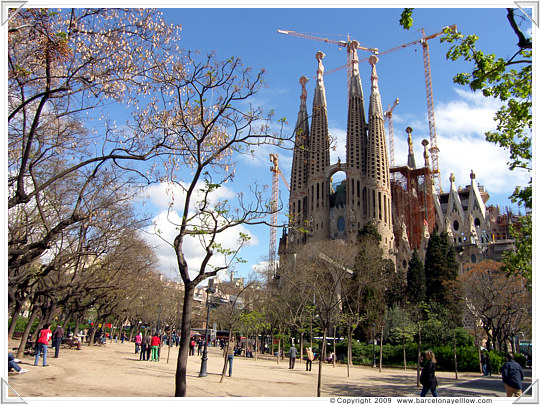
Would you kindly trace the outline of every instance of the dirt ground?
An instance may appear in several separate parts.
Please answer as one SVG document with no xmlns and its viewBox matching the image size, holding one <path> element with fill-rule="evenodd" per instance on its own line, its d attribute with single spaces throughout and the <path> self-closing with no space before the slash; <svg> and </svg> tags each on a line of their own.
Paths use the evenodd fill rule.
<svg viewBox="0 0 540 405">
<path fill-rule="evenodd" d="M 21 366 L 29 371 L 23 374 L 9 373 L 7 380 L 10 387 L 23 398 L 39 397 L 173 397 L 178 348 L 162 347 L 160 362 L 140 361 L 134 350 L 134 343 L 111 343 L 104 346 L 83 346 L 81 350 L 62 348 L 58 358 L 53 358 L 54 350 L 49 345 L 47 361 L 50 367 L 43 367 L 41 358 L 38 366 L 33 366 L 34 357 L 23 356 Z M 233 362 L 233 375 L 220 382 L 223 360 L 222 351 L 218 348 L 210 347 L 207 366 L 208 377 L 198 377 L 201 364 L 201 356 L 190 356 L 188 361 L 187 396 L 192 397 L 316 397 L 318 364 L 314 362 L 312 372 L 305 371 L 305 363 L 297 361 L 295 368 L 289 371 L 287 359 L 276 362 L 275 358 L 266 357 L 257 359 L 236 357 Z M 323 380 L 322 397 L 417 396 L 420 390 L 416 385 L 416 370 L 383 369 L 382 373 L 370 367 L 352 367 L 348 378 L 346 365 L 324 364 L 322 370 Z M 457 384 L 454 373 L 438 372 L 439 394 L 445 396 L 445 389 Z M 479 377 L 479 373 L 461 373 L 459 383 Z M 9 341 L 10 351 L 18 345 L 18 341 Z M 16 395 L 10 392 L 9 397 Z"/>
</svg>

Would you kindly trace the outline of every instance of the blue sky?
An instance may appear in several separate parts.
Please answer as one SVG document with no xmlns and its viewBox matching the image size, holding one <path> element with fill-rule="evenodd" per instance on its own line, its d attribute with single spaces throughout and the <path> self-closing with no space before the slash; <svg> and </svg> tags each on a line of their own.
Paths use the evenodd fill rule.
<svg viewBox="0 0 540 405">
<path fill-rule="evenodd" d="M 167 22 L 182 25 L 180 44 L 185 50 L 215 51 L 219 59 L 238 57 L 255 71 L 265 68 L 267 87 L 252 99 L 252 103 L 287 119 L 286 133 L 293 132 L 300 102 L 299 78 L 304 75 L 311 79 L 307 85 L 309 113 L 311 109 L 317 64 L 315 55 L 318 50 L 325 52 L 324 64 L 326 72 L 346 64 L 346 50 L 333 44 L 278 34 L 277 29 L 296 31 L 334 40 L 356 39 L 364 46 L 386 50 L 421 38 L 421 27 L 429 36 L 454 23 L 464 35 L 473 34 L 478 36 L 478 48 L 501 57 L 513 56 L 517 40 L 506 19 L 506 7 L 516 7 L 513 2 L 486 3 L 478 2 L 463 8 L 416 4 L 413 29 L 406 31 L 398 23 L 405 3 L 395 2 L 390 6 L 363 6 L 361 2 L 345 0 L 339 6 L 307 1 L 283 5 L 272 2 L 254 7 L 248 2 L 236 4 L 201 2 L 194 4 L 182 2 L 160 4 Z M 517 184 L 527 184 L 528 173 L 509 172 L 507 168 L 508 154 L 496 146 L 485 142 L 483 133 L 494 128 L 493 116 L 499 104 L 452 83 L 452 78 L 459 72 L 470 71 L 471 66 L 460 62 L 447 61 L 445 55 L 450 45 L 442 44 L 438 38 L 429 41 L 439 160 L 443 190 L 448 191 L 450 173 L 454 173 L 458 186 L 470 185 L 470 171 L 474 170 L 478 182 L 485 187 L 491 197 L 487 204 L 510 205 L 508 197 Z M 395 155 L 396 165 L 406 164 L 407 152 L 405 127 L 412 127 L 417 163 L 422 161 L 421 141 L 429 138 L 424 69 L 422 47 L 418 44 L 380 57 L 377 67 L 382 104 L 385 109 L 398 97 L 400 102 L 393 112 Z M 278 153 L 281 170 L 289 182 L 292 152 L 265 147 L 257 150 L 254 157 L 238 157 L 236 180 L 220 190 L 220 194 L 230 199 L 253 183 L 267 186 L 268 198 L 271 192 L 271 178 L 269 153 Z M 327 100 L 330 132 L 337 140 L 336 151 L 331 154 L 331 162 L 345 161 L 345 140 L 347 109 L 346 69 L 324 77 Z M 253 267 L 267 259 L 270 230 L 265 226 L 238 229 L 251 235 L 251 244 L 240 253 L 247 263 L 234 268 L 235 276 L 248 276 Z M 163 236 L 171 243 L 176 233 L 174 227 L 166 219 L 169 198 L 166 183 L 149 188 L 145 209 L 149 209 Z M 170 245 L 157 238 L 147 238 L 157 249 L 160 271 L 170 277 L 178 276 L 175 253 Z M 203 253 L 196 240 L 186 243 L 186 255 L 191 268 L 197 268 Z M 361 63 L 360 73 L 366 101 L 369 97 L 371 67 L 366 63 Z M 67 7 L 88 5 L 64 1 L 66 3 L 42 4 L 33 1 L 29 6 Z M 231 248 L 235 245 L 237 232 L 230 231 L 220 239 Z M 284 206 L 288 205 L 288 192 L 280 181 L 280 193 Z M 123 2 L 114 5 L 145 7 L 149 5 Z M 538 28 L 525 18 L 528 33 Z M 278 218 L 279 225 L 287 222 L 284 210 Z M 368 57 L 371 53 L 359 50 L 359 59 Z"/>
<path fill-rule="evenodd" d="M 409 31 L 402 29 L 398 22 L 403 7 L 381 8 L 244 8 L 164 8 L 166 20 L 182 25 L 181 42 L 183 48 L 204 52 L 216 51 L 219 59 L 236 56 L 256 71 L 265 68 L 268 86 L 252 101 L 266 110 L 274 109 L 277 117 L 287 117 L 286 131 L 293 131 L 300 101 L 299 77 L 308 76 L 308 112 L 311 108 L 316 67 L 315 53 L 320 50 L 326 54 L 323 62 L 327 71 L 346 64 L 346 51 L 336 45 L 277 33 L 277 29 L 290 30 L 336 40 L 356 39 L 364 46 L 377 48 L 381 51 L 421 38 L 421 27 L 429 35 L 440 31 L 443 27 L 455 24 L 461 33 L 478 35 L 478 48 L 501 57 L 513 55 L 517 41 L 506 19 L 506 9 L 484 7 L 477 8 L 417 8 L 414 12 L 414 27 Z M 470 71 L 470 66 L 460 62 L 447 61 L 445 55 L 449 46 L 433 38 L 429 44 L 439 159 L 443 190 L 448 191 L 450 174 L 454 173 L 458 187 L 470 185 L 470 171 L 474 170 L 479 184 L 484 186 L 491 197 L 487 205 L 511 206 L 508 198 L 516 184 L 526 184 L 527 173 L 509 172 L 506 165 L 509 156 L 499 148 L 486 142 L 483 133 L 494 128 L 493 116 L 499 104 L 452 83 L 452 79 L 457 72 Z M 393 114 L 396 165 L 405 164 L 407 155 L 405 127 L 412 126 L 417 163 L 422 161 L 421 139 L 429 139 L 422 45 L 415 45 L 381 57 L 377 67 L 383 107 L 389 107 L 397 97 L 400 101 Z M 271 178 L 269 152 L 278 153 L 280 165 L 285 177 L 290 180 L 291 152 L 260 148 L 253 158 L 239 158 L 236 181 L 222 191 L 230 196 L 256 181 L 262 185 L 266 184 L 270 195 Z M 330 133 L 337 138 L 337 150 L 331 154 L 331 162 L 345 161 L 344 145 L 347 113 L 346 69 L 325 77 Z M 253 266 L 267 258 L 269 246 L 269 227 L 259 226 L 246 229 L 252 236 L 252 245 L 241 252 L 248 263 L 235 269 L 235 275 L 247 276 Z M 166 245 L 159 248 L 161 261 L 160 268 L 166 273 L 176 274 L 174 253 Z M 369 96 L 371 68 L 366 62 L 359 67 L 366 100 Z M 163 206 L 154 205 L 156 216 L 162 230 L 167 227 L 163 221 Z M 150 191 L 151 201 L 163 201 L 161 192 L 157 187 Z M 194 267 L 198 261 L 197 247 L 193 244 L 190 263 Z M 286 205 L 289 193 L 280 181 L 280 195 Z M 284 211 L 277 221 L 282 225 L 286 220 Z M 359 51 L 359 59 L 369 56 L 369 52 Z M 532 24 L 527 18 L 526 31 L 530 33 Z M 234 240 L 231 233 L 225 239 Z"/>
</svg>

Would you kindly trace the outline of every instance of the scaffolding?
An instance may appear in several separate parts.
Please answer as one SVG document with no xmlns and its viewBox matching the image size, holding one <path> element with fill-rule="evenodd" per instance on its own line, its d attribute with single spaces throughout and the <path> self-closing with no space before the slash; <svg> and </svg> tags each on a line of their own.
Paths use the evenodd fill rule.
<svg viewBox="0 0 540 405">
<path fill-rule="evenodd" d="M 420 249 L 421 244 L 424 231 L 424 224 L 427 224 L 429 233 L 431 233 L 436 223 L 436 213 L 433 192 L 433 182 L 431 170 L 427 167 L 417 169 L 413 169 L 408 166 L 390 168 L 390 173 L 394 175 L 391 183 L 392 201 L 392 212 L 394 224 L 395 241 L 401 240 L 401 234 L 396 234 L 401 232 L 402 224 L 405 224 L 409 243 L 411 250 Z"/>
</svg>

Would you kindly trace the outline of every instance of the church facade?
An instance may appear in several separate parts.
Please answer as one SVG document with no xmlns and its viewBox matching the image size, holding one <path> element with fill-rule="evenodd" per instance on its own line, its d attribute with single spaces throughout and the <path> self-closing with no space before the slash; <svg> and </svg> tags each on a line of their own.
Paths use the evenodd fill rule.
<svg viewBox="0 0 540 405">
<path fill-rule="evenodd" d="M 304 245 L 314 241 L 339 239 L 354 244 L 359 230 L 369 222 L 373 223 L 381 236 L 381 246 L 384 256 L 394 261 L 398 271 L 406 271 L 413 251 L 418 250 L 423 258 L 430 234 L 434 228 L 448 232 L 454 243 L 460 264 L 473 263 L 490 257 L 493 250 L 489 248 L 494 241 L 492 230 L 493 220 L 485 204 L 489 196 L 476 182 L 476 176 L 471 172 L 469 185 L 464 189 L 457 187 L 454 176 L 450 176 L 450 189 L 448 193 L 437 193 L 434 188 L 429 165 L 428 141 L 423 140 L 423 167 L 416 167 L 411 135 L 412 129 L 408 128 L 409 144 L 409 156 L 405 167 L 390 168 L 384 122 L 384 116 L 379 89 L 379 79 L 376 68 L 377 57 L 373 56 L 368 60 L 371 65 L 370 94 L 366 110 L 354 41 L 350 50 L 352 54 L 352 67 L 350 71 L 346 149 L 346 161 L 330 164 L 330 146 L 324 78 L 323 52 L 316 53 L 317 73 L 311 115 L 308 115 L 306 84 L 308 80 L 305 76 L 300 78 L 301 92 L 291 173 L 288 229 L 280 240 L 279 252 L 281 261 Z M 338 172 L 345 173 L 345 180 L 335 186 L 331 178 Z"/>
</svg>

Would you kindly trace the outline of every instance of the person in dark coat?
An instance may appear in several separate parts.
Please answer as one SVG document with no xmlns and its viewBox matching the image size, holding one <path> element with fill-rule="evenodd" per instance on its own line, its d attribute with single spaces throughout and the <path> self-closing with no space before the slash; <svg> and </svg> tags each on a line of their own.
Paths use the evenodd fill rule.
<svg viewBox="0 0 540 405">
<path fill-rule="evenodd" d="M 52 334 L 52 342 L 53 346 L 55 349 L 55 353 L 54 357 L 57 358 L 59 357 L 60 346 L 63 338 L 64 332 L 60 324 L 56 326 L 56 328 Z"/>
<path fill-rule="evenodd" d="M 486 364 L 486 368 L 485 375 L 488 376 L 492 376 L 492 368 L 491 361 L 489 353 L 486 353 L 486 359 L 485 357 Z"/>
<path fill-rule="evenodd" d="M 420 375 L 420 382 L 423 387 L 420 394 L 421 397 L 425 397 L 428 391 L 431 390 L 433 397 L 438 397 L 436 388 L 438 384 L 437 383 L 437 379 L 435 375 L 436 367 L 436 359 L 434 353 L 430 350 L 425 351 L 425 355 L 427 362 L 423 368 Z"/>
<path fill-rule="evenodd" d="M 506 358 L 507 362 L 501 367 L 502 380 L 505 386 L 507 397 L 517 396 L 516 397 L 521 396 L 522 392 L 522 381 L 524 378 L 524 374 L 522 369 L 520 365 L 515 361 L 512 353 L 507 353 Z"/>
</svg>

